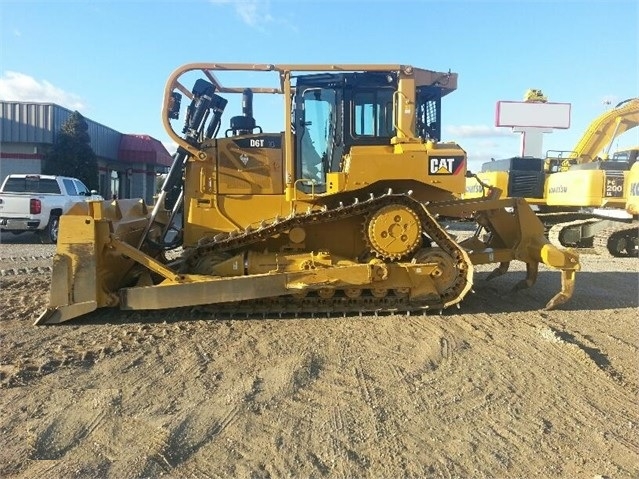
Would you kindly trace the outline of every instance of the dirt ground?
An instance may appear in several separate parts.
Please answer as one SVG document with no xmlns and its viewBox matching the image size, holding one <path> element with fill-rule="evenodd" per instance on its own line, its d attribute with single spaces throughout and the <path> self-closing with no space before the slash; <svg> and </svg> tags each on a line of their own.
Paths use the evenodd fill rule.
<svg viewBox="0 0 639 479">
<path fill-rule="evenodd" d="M 559 288 L 559 273 L 543 269 L 534 288 L 510 295 L 507 291 L 523 274 L 521 269 L 487 283 L 485 267 L 476 274 L 476 293 L 467 297 L 459 310 L 446 310 L 443 315 L 286 319 L 249 319 L 207 320 L 204 314 L 187 309 L 158 312 L 126 312 L 103 310 L 62 326 L 35 327 L 31 324 L 47 304 L 53 247 L 25 242 L 14 244 L 6 237 L 0 245 L 0 437 L 0 478 L 135 478 L 139 477 L 346 478 L 635 478 L 639 477 L 639 318 L 638 259 L 607 259 L 585 252 L 574 298 L 557 310 L 546 312 L 539 310 Z"/>
</svg>

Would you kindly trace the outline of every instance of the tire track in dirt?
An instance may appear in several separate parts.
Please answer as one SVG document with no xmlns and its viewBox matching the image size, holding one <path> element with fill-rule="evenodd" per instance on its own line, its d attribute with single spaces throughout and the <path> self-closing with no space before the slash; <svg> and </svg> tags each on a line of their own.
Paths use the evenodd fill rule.
<svg viewBox="0 0 639 479">
<path fill-rule="evenodd" d="M 35 261 L 46 260 L 50 260 L 54 257 L 55 253 L 45 253 L 47 254 L 37 255 L 15 256 L 0 256 L 0 264 L 5 263 L 27 263 Z"/>
<path fill-rule="evenodd" d="M 206 408 L 201 403 L 194 413 L 189 414 L 174 427 L 170 430 L 167 440 L 160 444 L 158 450 L 150 454 L 147 465 L 142 472 L 142 477 L 152 477 L 157 475 L 158 466 L 166 473 L 173 471 L 180 474 L 190 475 L 199 471 L 196 466 L 183 466 L 204 447 L 218 438 L 236 419 L 241 409 L 237 406 L 229 408 L 225 414 L 218 418 Z"/>
<path fill-rule="evenodd" d="M 637 477 L 639 419 L 633 377 L 638 341 L 625 290 L 610 292 L 604 298 L 573 302 L 566 309 L 539 314 L 532 304 L 546 293 L 527 291 L 514 298 L 472 296 L 462 311 L 430 316 L 297 320 L 199 321 L 203 316 L 186 309 L 154 313 L 105 310 L 73 324 L 46 328 L 32 327 L 22 310 L 44 299 L 32 293 L 49 285 L 43 276 L 3 278 L 0 285 L 12 285 L 1 294 L 4 302 L 22 297 L 9 315 L 0 312 L 0 370 L 4 382 L 20 368 L 32 367 L 24 379 L 1 391 L 9 407 L 0 409 L 0 422 L 5 440 L 0 456 L 0 474 L 4 477 L 144 477 L 279 477 L 612 477 L 626 479 Z M 90 389 L 98 385 L 121 391 L 119 405 L 92 407 Z M 56 435 L 65 453 L 57 460 L 33 460 L 26 444 L 35 445 L 48 426 L 52 444 L 48 451 L 40 438 L 42 457 L 56 457 Z M 82 423 L 64 422 L 64 413 L 82 412 Z M 608 276 L 611 284 L 628 278 Z"/>
<path fill-rule="evenodd" d="M 12 277 L 30 275 L 28 276 L 39 275 L 50 275 L 52 271 L 51 263 L 54 253 L 53 252 L 39 255 L 11 256 L 0 256 L 0 277 Z"/>
<path fill-rule="evenodd" d="M 508 475 L 514 459 L 522 453 L 513 451 L 509 444 L 527 444 L 532 457 L 538 457 L 540 447 L 549 457 L 558 441 L 543 441 L 539 438 L 553 430 L 561 429 L 573 421 L 585 431 L 588 423 L 605 429 L 606 421 L 600 418 L 611 415 L 598 408 L 593 409 L 589 397 L 601 398 L 601 393 L 590 391 L 576 397 L 562 395 L 558 383 L 574 381 L 578 384 L 589 384 L 593 373 L 599 377 L 597 387 L 608 388 L 614 379 L 588 356 L 576 351 L 556 351 L 548 357 L 544 341 L 539 334 L 539 325 L 527 319 L 502 316 L 480 315 L 448 318 L 451 328 L 440 342 L 442 359 L 452 356 L 445 351 L 454 350 L 453 361 L 443 361 L 438 368 L 415 370 L 416 374 L 408 374 L 405 367 L 394 367 L 393 377 L 397 382 L 393 387 L 406 387 L 406 394 L 416 396 L 417 412 L 428 412 L 436 417 L 453 419 L 458 430 L 463 423 L 468 425 L 466 444 L 457 446 L 467 454 L 481 457 L 483 461 Z M 563 375 L 546 377 L 548 370 L 543 376 L 521 377 L 519 370 L 530 369 L 525 358 L 557 364 Z M 431 429 L 424 427 L 419 430 L 404 432 L 404 437 L 414 439 L 417 444 L 425 434 L 432 433 L 436 442 L 445 441 L 445 437 L 432 422 Z M 454 462 L 447 461 L 431 466 L 443 476 L 452 470 L 461 475 L 472 474 L 472 470 L 455 469 Z M 636 448 L 636 442 L 620 439 L 615 457 L 633 457 L 632 448 Z M 627 393 L 618 400 L 621 414 L 611 418 L 614 422 L 624 424 L 623 406 L 633 399 Z M 555 476 L 559 466 L 548 461 L 536 461 L 537 468 Z M 547 400 L 537 407 L 538 415 L 532 416 L 523 413 L 538 402 L 539 387 Z M 491 416 L 495 426 L 484 430 L 471 426 Z M 496 442 L 503 445 L 498 451 L 484 452 L 480 444 Z M 473 370 L 473 362 L 479 362 L 481 374 L 472 376 L 465 374 L 465 370 Z M 447 376 L 461 379 L 468 376 L 464 383 L 451 384 Z M 441 429 L 447 427 L 445 421 L 436 421 Z M 578 443 L 574 438 L 567 437 L 562 440 Z M 556 409 L 553 404 L 556 400 L 562 403 Z M 615 434 L 607 434 L 611 441 Z"/>
<path fill-rule="evenodd" d="M 332 460 L 334 465 L 331 471 L 331 476 L 338 478 L 346 478 L 346 473 L 343 466 L 345 460 L 352 460 L 359 456 L 348 457 L 348 453 L 344 450 L 344 446 L 348 443 L 348 436 L 345 432 L 344 414 L 341 405 L 333 408 L 330 414 L 330 420 L 327 433 L 330 440 L 330 447 L 329 456 Z"/>
<path fill-rule="evenodd" d="M 571 381 L 582 386 L 583 393 L 578 395 L 579 400 L 577 404 L 565 402 L 559 403 L 556 407 L 561 416 L 571 418 L 580 430 L 596 429 L 604 431 L 598 439 L 599 447 L 602 451 L 614 450 L 623 457 L 631 457 L 639 448 L 639 438 L 635 435 L 627 435 L 628 429 L 624 430 L 609 425 L 614 424 L 626 424 L 630 426 L 637 423 L 637 411 L 628 411 L 625 405 L 632 397 L 636 398 L 637 390 L 634 385 L 626 383 L 615 374 L 611 374 L 608 362 L 599 350 L 594 351 L 573 339 L 573 335 L 561 334 L 549 328 L 553 336 L 548 337 L 547 329 L 543 329 L 544 339 L 551 342 L 556 350 L 572 359 L 576 365 L 584 364 L 585 369 L 576 368 L 563 371 L 566 381 Z M 605 406 L 601 403 L 605 397 Z M 565 337 L 569 337 L 569 341 L 565 341 Z"/>
<path fill-rule="evenodd" d="M 174 324 L 162 323 L 157 325 L 139 324 L 88 326 L 80 328 L 71 326 L 36 327 L 30 341 L 29 352 L 17 361 L 10 361 L 0 356 L 0 387 L 21 387 L 52 373 L 63 367 L 89 368 L 99 361 L 149 345 L 157 344 L 161 340 L 173 342 L 186 335 L 191 335 L 202 326 L 197 323 Z M 190 374 L 205 367 L 202 355 L 193 365 L 193 371 L 185 371 Z M 93 339 L 92 330 L 101 329 L 103 333 L 100 340 Z M 9 342 L 6 347 L 18 347 L 23 345 Z M 134 360 L 122 372 L 137 365 Z M 54 339 L 46 332 L 55 331 Z"/>
<path fill-rule="evenodd" d="M 41 266 L 37 267 L 28 267 L 5 269 L 0 269 L 0 276 L 21 276 L 30 275 L 28 276 L 37 275 L 47 275 L 52 273 L 53 268 L 50 266 Z"/>
<path fill-rule="evenodd" d="M 382 446 L 385 453 L 384 459 L 390 463 L 391 470 L 398 471 L 404 471 L 406 467 L 402 452 L 404 448 L 398 435 L 398 430 L 386 403 L 382 397 L 382 390 L 375 385 L 376 381 L 368 373 L 365 367 L 360 360 L 357 366 L 354 367 L 354 374 L 357 380 L 362 397 L 374 418 L 374 426 L 376 434 L 376 439 Z"/>
<path fill-rule="evenodd" d="M 564 429 L 564 425 L 569 424 L 585 431 L 592 428 L 605 430 L 610 419 L 619 425 L 624 419 L 623 404 L 630 400 L 629 391 L 620 386 L 618 381 L 594 359 L 577 345 L 566 342 L 547 328 L 509 315 L 507 322 L 495 317 L 490 318 L 480 315 L 481 325 L 488 325 L 492 322 L 500 327 L 490 329 L 501 332 L 501 336 L 489 350 L 493 373 L 488 382 L 496 392 L 489 400 L 509 420 L 496 421 L 496 425 L 482 435 L 479 440 L 495 442 L 495 436 L 505 446 L 512 443 L 527 445 L 531 450 L 554 448 L 556 443 L 554 435 L 544 436 L 545 444 L 533 443 L 532 438 L 539 438 L 539 430 Z M 518 374 L 517 367 L 526 368 L 526 361 L 545 363 L 549 365 L 542 375 L 538 368 L 525 379 Z M 632 447 L 636 451 L 639 446 L 635 440 L 625 446 L 622 440 L 618 445 L 621 451 L 620 455 L 632 456 Z M 610 391 L 611 396 L 622 395 L 618 401 L 612 398 L 606 401 L 607 407 L 601 409 L 601 391 Z M 508 467 L 508 459 L 514 452 L 491 458 L 499 464 Z M 559 385 L 571 383 L 584 391 L 577 395 L 575 389 L 566 390 Z M 538 409 L 538 417 L 524 416 L 522 412 L 531 408 Z M 605 410 L 611 408 L 610 400 L 619 404 L 620 412 L 614 413 Z M 579 442 L 574 439 L 565 437 L 564 441 L 574 442 L 574 447 L 579 448 Z M 522 322 L 525 327 L 512 328 L 513 321 Z M 596 405 L 590 398 L 599 398 Z M 549 469 L 548 474 L 558 472 Z M 530 457 L 538 458 L 539 454 Z"/>
<path fill-rule="evenodd" d="M 128 438 L 125 442 L 117 441 L 103 444 L 90 434 L 94 429 L 95 425 L 87 425 L 87 432 L 80 431 L 74 436 L 77 442 L 86 442 L 82 447 L 86 450 L 91 447 L 88 440 L 100 443 L 105 455 L 112 458 L 131 457 L 131 445 L 137 445 L 132 449 L 150 457 L 146 465 L 138 464 L 133 467 L 122 468 L 122 464 L 116 461 L 111 465 L 111 471 L 116 471 L 113 477 L 132 477 L 147 471 L 156 470 L 160 472 L 183 468 L 182 464 L 186 462 L 206 443 L 215 439 L 231 422 L 234 417 L 228 416 L 220 419 L 209 417 L 210 413 L 197 412 L 164 432 L 152 424 L 144 426 L 139 421 L 135 421 L 135 431 L 121 427 L 115 436 Z M 147 369 L 156 367 L 152 363 L 156 344 L 146 337 L 147 328 L 141 327 L 134 330 L 126 329 L 120 337 L 126 338 L 131 346 L 121 352 L 123 356 L 130 356 L 125 362 L 119 360 L 120 368 L 124 374 L 136 373 L 141 380 L 133 387 L 133 391 L 142 391 L 158 386 L 170 395 L 175 395 L 185 385 L 168 380 L 155 384 L 152 374 L 139 374 Z M 191 371 L 197 372 L 202 363 L 202 353 L 191 351 L 191 361 L 187 361 L 184 370 L 187 374 Z M 41 435 L 40 444 L 47 444 L 47 437 L 53 437 L 52 445 L 59 442 L 57 429 L 70 429 L 64 425 L 53 424 L 51 435 Z M 134 398 L 128 397 L 125 401 L 124 411 L 128 414 L 135 413 L 140 404 L 132 410 Z M 110 365 L 97 363 L 96 367 L 105 371 L 112 370 L 115 364 Z M 207 429 L 197 432 L 194 425 L 202 423 L 211 424 Z M 210 408 L 203 404 L 202 411 L 220 411 L 219 407 Z M 40 447 L 42 459 L 47 451 Z M 128 353 L 138 351 L 132 358 Z M 196 374 L 188 380 L 197 380 Z M 164 468 L 157 469 L 157 463 Z M 71 451 L 63 450 L 64 455 Z M 142 333 L 137 337 L 134 332 Z M 179 340 L 179 337 L 168 340 Z M 159 357 L 161 365 L 163 359 Z M 144 445 L 146 441 L 146 453 Z"/>
<path fill-rule="evenodd" d="M 225 450 L 229 443 L 219 440 L 229 426 L 234 425 L 238 415 L 253 414 L 260 418 L 276 410 L 285 401 L 305 402 L 304 398 L 305 392 L 321 374 L 323 361 L 322 357 L 312 353 L 307 353 L 286 362 L 254 370 L 249 370 L 244 378 L 235 381 L 234 391 L 223 399 L 227 405 L 222 408 L 218 400 L 206 398 L 195 407 L 196 412 L 190 413 L 184 421 L 169 427 L 169 435 L 165 445 L 160 447 L 150 458 L 147 465 L 141 473 L 147 477 L 171 470 L 183 477 L 191 475 L 201 478 L 201 457 L 208 457 L 211 450 Z M 183 358 L 179 373 L 180 377 L 190 377 L 192 381 L 199 381 L 197 365 L 202 364 L 202 355 L 211 355 L 206 351 L 196 345 L 189 359 Z M 244 441 L 233 443 L 233 451 L 243 457 L 250 457 L 256 453 L 252 447 L 246 449 Z M 308 453 L 304 458 L 320 470 L 324 470 L 323 459 Z M 228 409 L 234 406 L 224 418 L 216 418 L 212 412 Z M 214 367 L 206 374 L 217 374 L 216 369 L 223 366 L 213 361 L 208 365 Z M 265 464 L 255 464 L 254 471 L 265 470 Z M 250 333 L 242 338 L 250 343 Z M 280 473 L 285 474 L 287 469 L 282 469 Z"/>
<path fill-rule="evenodd" d="M 117 416 L 121 399 L 119 390 L 101 389 L 92 389 L 80 391 L 56 391 L 50 399 L 51 403 L 54 407 L 58 401 L 70 405 L 62 411 L 53 410 L 49 413 L 45 410 L 45 417 L 36 421 L 30 421 L 29 428 L 31 435 L 29 446 L 31 460 L 60 460 L 84 442 L 100 427 L 107 416 Z"/>
</svg>

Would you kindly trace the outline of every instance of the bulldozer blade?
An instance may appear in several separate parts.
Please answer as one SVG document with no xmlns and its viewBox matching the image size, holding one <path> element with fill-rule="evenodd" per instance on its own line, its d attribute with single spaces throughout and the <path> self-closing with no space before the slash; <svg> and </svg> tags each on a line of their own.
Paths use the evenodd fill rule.
<svg viewBox="0 0 639 479">
<path fill-rule="evenodd" d="M 98 304 L 95 292 L 96 284 L 96 264 L 93 246 L 88 243 L 73 245 L 66 245 L 63 240 L 59 240 L 58 252 L 53 259 L 49 307 L 35 320 L 35 325 L 60 323 L 90 312 L 96 309 Z M 61 222 L 67 223 L 66 218 L 62 217 Z"/>
<path fill-rule="evenodd" d="M 82 303 L 77 303 L 64 306 L 58 306 L 54 308 L 48 308 L 38 317 L 33 325 L 56 324 L 61 323 L 91 312 L 97 309 L 97 304 L 94 300 Z"/>
<path fill-rule="evenodd" d="M 113 236 L 116 235 L 130 244 L 138 239 L 145 224 L 148 213 L 145 205 L 140 200 L 119 200 L 87 202 L 77 204 L 61 217 L 56 253 L 53 259 L 49 304 L 45 311 L 34 321 L 35 325 L 58 324 L 91 312 L 101 307 L 116 306 L 118 302 L 117 290 L 131 280 L 128 275 L 135 262 L 119 252 L 114 245 Z"/>
</svg>

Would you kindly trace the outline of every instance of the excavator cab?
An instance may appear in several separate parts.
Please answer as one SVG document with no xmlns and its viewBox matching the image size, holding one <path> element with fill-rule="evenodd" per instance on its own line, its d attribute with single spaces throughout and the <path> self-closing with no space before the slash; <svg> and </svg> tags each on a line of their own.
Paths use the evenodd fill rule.
<svg viewBox="0 0 639 479">
<path fill-rule="evenodd" d="M 570 299 L 579 262 L 575 254 L 552 247 L 544 236 L 543 227 L 527 204 L 517 199 L 460 200 L 465 185 L 466 153 L 457 143 L 441 141 L 441 98 L 456 89 L 457 75 L 400 65 L 305 65 L 207 64 L 187 64 L 171 74 L 165 89 L 162 118 L 167 133 L 178 145 L 171 168 L 152 209 L 139 199 L 92 202 L 75 207 L 62 218 L 53 271 L 50 305 L 35 322 L 39 324 L 61 323 L 102 307 L 153 309 L 205 305 L 213 314 L 238 315 L 437 311 L 459 304 L 472 287 L 474 264 L 500 263 L 489 277 L 505 274 L 512 259 L 525 262 L 527 274 L 514 288 L 530 287 L 536 280 L 539 262 L 561 270 L 562 288 L 545 306 L 550 309 Z M 276 95 L 282 100 L 280 112 L 284 127 L 279 132 L 261 128 L 254 116 L 253 95 Z M 233 86 L 219 80 L 227 72 L 269 74 L 277 79 L 275 86 Z M 477 234 L 459 242 L 445 230 L 442 218 L 475 219 Z M 261 126 L 272 123 L 272 105 L 258 114 Z M 166 209 L 166 196 L 179 191 L 172 209 Z M 241 104 L 241 114 L 225 113 Z M 190 89 L 184 81 L 197 73 Z M 228 128 L 221 135 L 222 125 L 230 115 Z"/>
</svg>

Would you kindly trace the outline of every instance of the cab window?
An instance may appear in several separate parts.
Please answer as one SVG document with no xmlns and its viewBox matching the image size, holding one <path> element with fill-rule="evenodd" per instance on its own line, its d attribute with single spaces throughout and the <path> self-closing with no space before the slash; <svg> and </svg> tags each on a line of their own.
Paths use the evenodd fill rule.
<svg viewBox="0 0 639 479">
<path fill-rule="evenodd" d="M 364 90 L 354 93 L 353 100 L 352 130 L 355 137 L 389 137 L 393 136 L 393 89 L 382 88 L 384 89 Z"/>
<path fill-rule="evenodd" d="M 304 121 L 302 127 L 297 132 L 300 137 L 300 150 L 302 178 L 312 180 L 318 184 L 324 183 L 335 140 L 335 90 L 325 88 L 312 88 L 306 90 L 303 95 L 303 105 Z"/>
<path fill-rule="evenodd" d="M 77 190 L 73 181 L 69 179 L 63 179 L 63 182 L 67 191 L 67 194 L 71 196 L 77 196 L 78 194 Z"/>
</svg>

